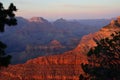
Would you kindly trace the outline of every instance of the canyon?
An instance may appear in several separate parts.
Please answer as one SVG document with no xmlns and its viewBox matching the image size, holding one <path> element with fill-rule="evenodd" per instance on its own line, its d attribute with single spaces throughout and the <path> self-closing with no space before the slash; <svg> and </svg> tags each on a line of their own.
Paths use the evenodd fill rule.
<svg viewBox="0 0 120 80">
<path fill-rule="evenodd" d="M 36 57 L 38 58 L 31 59 L 24 63 L 25 64 L 10 65 L 6 68 L 3 68 L 0 72 L 0 79 L 3 80 L 79 80 L 79 75 L 84 72 L 83 71 L 81 67 L 81 63 L 87 63 L 87 57 L 86 55 L 90 49 L 91 48 L 97 46 L 96 42 L 98 41 L 98 42 L 102 39 L 110 36 L 112 33 L 120 31 L 120 17 L 118 17 L 117 20 L 113 20 L 107 25 L 100 29 L 99 31 L 83 36 L 76 48 L 72 49 L 74 50 L 67 51 L 61 54 L 53 55 L 49 55 L 41 57 Z M 61 48 L 62 46 L 58 41 L 54 40 L 51 44 L 55 43 L 54 46 L 56 45 L 60 45 Z"/>
<path fill-rule="evenodd" d="M 12 28 L 7 26 L 5 28 L 5 33 L 1 34 L 0 33 L 0 37 L 1 41 L 7 45 L 6 52 L 6 54 L 8 54 L 12 56 L 12 61 L 11 59 L 12 64 L 14 64 L 25 63 L 27 60 L 35 58 L 42 56 L 44 56 L 56 54 L 61 54 L 67 51 L 74 49 L 78 44 L 82 37 L 83 36 L 93 32 L 97 31 L 103 26 L 104 26 L 109 23 L 111 19 L 98 19 L 74 20 L 68 20 L 61 18 L 54 21 L 47 21 L 49 20 L 42 18 L 44 17 L 33 17 L 29 19 L 26 19 L 22 17 L 17 17 L 18 23 L 18 25 Z M 60 44 L 55 45 L 57 41 Z"/>
</svg>

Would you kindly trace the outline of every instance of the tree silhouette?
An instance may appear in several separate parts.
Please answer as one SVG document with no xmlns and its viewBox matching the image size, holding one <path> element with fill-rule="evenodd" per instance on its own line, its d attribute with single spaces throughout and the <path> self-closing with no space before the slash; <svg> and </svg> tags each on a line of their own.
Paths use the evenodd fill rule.
<svg viewBox="0 0 120 80">
<path fill-rule="evenodd" d="M 4 9 L 3 5 L 0 1 L 0 32 L 4 32 L 5 30 L 4 31 L 5 27 L 4 29 L 5 25 L 5 24 L 9 26 L 12 26 L 17 25 L 17 21 L 15 17 L 15 14 L 12 12 L 17 11 L 16 6 L 15 7 L 13 3 L 9 4 L 11 5 L 7 8 L 9 9 Z M 6 55 L 5 53 L 5 49 L 7 46 L 3 43 L 0 41 L 0 68 L 6 66 L 8 66 L 10 63 L 11 56 L 10 55 Z"/>
<path fill-rule="evenodd" d="M 120 32 L 116 32 L 112 34 L 110 38 L 106 38 L 99 41 L 101 42 L 95 42 L 97 43 L 97 47 L 93 48 L 89 51 L 87 55 L 88 57 L 88 64 L 81 64 L 82 68 L 85 73 L 86 74 L 81 74 L 80 76 L 80 80 L 120 80 L 120 68 L 119 70 L 120 66 Z"/>
</svg>

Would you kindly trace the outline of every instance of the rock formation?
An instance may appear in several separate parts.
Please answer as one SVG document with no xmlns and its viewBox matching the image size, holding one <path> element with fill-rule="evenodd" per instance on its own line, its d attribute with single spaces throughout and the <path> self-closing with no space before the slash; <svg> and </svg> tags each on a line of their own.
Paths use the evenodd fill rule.
<svg viewBox="0 0 120 80">
<path fill-rule="evenodd" d="M 116 31 L 120 31 L 120 28 L 116 23 L 120 25 L 119 23 L 119 19 L 118 18 L 115 22 L 113 21 L 108 25 L 104 27 L 100 30 L 99 31 L 92 34 L 92 33 L 87 35 L 83 37 L 78 45 L 75 49 L 64 53 L 60 55 L 47 56 L 35 58 L 35 59 L 28 60 L 26 63 L 22 64 L 14 65 L 10 65 L 6 70 L 6 68 L 1 71 L 0 74 L 1 74 L 0 77 L 1 80 L 79 80 L 79 74 L 83 72 L 81 67 L 81 63 L 87 63 L 87 59 L 86 55 L 90 48 L 96 46 L 96 41 L 100 41 L 99 40 L 109 36 Z M 55 40 L 54 42 L 56 42 Z"/>
<path fill-rule="evenodd" d="M 117 20 L 113 20 L 110 22 L 110 26 L 113 27 L 120 27 L 120 16 L 116 18 L 118 19 Z"/>
<path fill-rule="evenodd" d="M 41 23 L 48 22 L 47 20 L 41 17 L 33 17 L 28 21 L 33 22 L 37 22 Z"/>
<path fill-rule="evenodd" d="M 120 25 L 120 15 L 118 18 L 117 16 L 117 20 Z"/>
</svg>

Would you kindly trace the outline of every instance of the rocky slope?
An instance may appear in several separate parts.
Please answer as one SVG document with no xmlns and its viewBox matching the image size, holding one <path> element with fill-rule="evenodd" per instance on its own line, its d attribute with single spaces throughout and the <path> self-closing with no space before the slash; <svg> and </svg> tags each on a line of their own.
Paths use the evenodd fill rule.
<svg viewBox="0 0 120 80">
<path fill-rule="evenodd" d="M 78 80 L 79 78 L 79 74 L 83 72 L 80 65 L 82 63 L 87 63 L 87 60 L 86 55 L 90 48 L 96 46 L 96 45 L 95 41 L 99 41 L 101 39 L 105 37 L 109 37 L 114 31 L 120 31 L 120 18 L 116 19 L 118 20 L 113 21 L 108 25 L 104 27 L 100 30 L 97 32 L 92 34 L 92 33 L 87 35 L 82 38 L 79 44 L 75 49 L 64 53 L 65 54 L 49 56 L 34 58 L 36 59 L 32 59 L 23 64 L 13 65 L 11 65 L 7 68 L 1 70 L 0 75 L 1 73 L 0 78 L 2 80 Z"/>
<path fill-rule="evenodd" d="M 119 22 L 120 18 L 119 16 L 117 19 L 118 20 L 113 20 L 110 22 L 111 23 L 107 25 L 100 29 L 98 32 L 92 33 L 89 34 L 84 36 L 81 40 L 78 46 L 75 48 L 78 52 L 86 54 L 89 50 L 91 47 L 96 46 L 96 42 L 94 41 L 99 41 L 101 39 L 108 37 L 113 33 L 116 31 L 120 31 L 120 20 Z"/>
</svg>

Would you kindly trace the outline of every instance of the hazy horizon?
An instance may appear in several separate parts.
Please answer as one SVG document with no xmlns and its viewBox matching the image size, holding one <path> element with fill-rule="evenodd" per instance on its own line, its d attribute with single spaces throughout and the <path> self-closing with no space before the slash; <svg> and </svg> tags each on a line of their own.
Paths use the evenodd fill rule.
<svg viewBox="0 0 120 80">
<path fill-rule="evenodd" d="M 73 21 L 86 20 L 98 20 L 107 19 L 105 20 L 109 19 L 107 20 L 115 19 L 119 16 L 107 18 L 75 18 L 71 19 L 73 18 L 70 19 L 62 17 L 60 18 L 51 19 L 40 16 L 34 16 L 27 18 L 23 16 L 16 16 L 16 17 L 20 18 L 19 17 L 23 18 L 27 20 L 29 20 L 34 17 L 41 17 L 51 22 L 53 22 L 59 19 L 63 19 L 69 21 Z"/>
<path fill-rule="evenodd" d="M 69 19 L 101 19 L 108 18 L 108 19 L 110 18 L 119 16 L 120 12 L 119 7 L 120 7 L 119 2 L 120 4 L 120 0 L 100 0 L 102 1 L 98 0 L 83 0 L 85 1 L 79 0 L 43 0 L 45 1 L 41 0 L 37 1 L 38 0 L 1 0 L 1 1 L 5 7 L 6 9 L 9 5 L 9 4 L 13 2 L 18 9 L 17 13 L 16 11 L 16 16 L 20 16 L 28 19 L 32 17 L 42 17 L 49 20 L 55 20 L 60 18 Z"/>
</svg>

